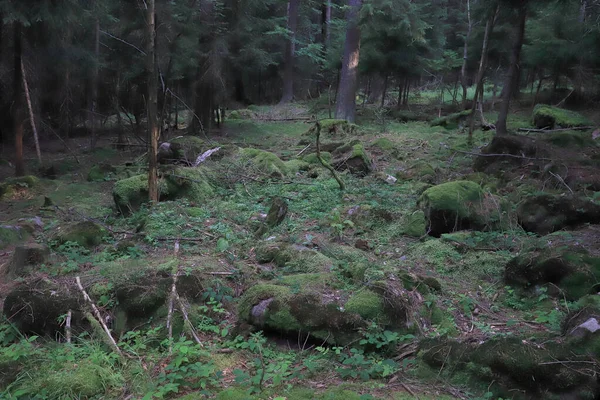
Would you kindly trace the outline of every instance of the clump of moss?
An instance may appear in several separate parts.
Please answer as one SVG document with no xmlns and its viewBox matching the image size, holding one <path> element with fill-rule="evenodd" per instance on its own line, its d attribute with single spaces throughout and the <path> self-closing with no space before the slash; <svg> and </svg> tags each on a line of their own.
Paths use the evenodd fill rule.
<svg viewBox="0 0 600 400">
<path fill-rule="evenodd" d="M 354 294 L 345 304 L 345 310 L 351 313 L 355 313 L 368 320 L 375 320 L 384 316 L 385 315 L 383 298 L 371 290 L 365 289 Z"/>
<path fill-rule="evenodd" d="M 467 117 L 471 115 L 472 110 L 468 109 L 470 110 L 465 110 L 460 112 L 451 114 L 447 116 L 434 119 L 430 124 L 432 126 L 441 126 L 447 129 L 454 129 L 458 127 Z"/>
<path fill-rule="evenodd" d="M 198 156 L 203 152 L 206 147 L 205 141 L 196 136 L 187 135 L 175 138 L 170 141 L 171 146 L 175 159 L 182 160 L 195 161 Z"/>
<path fill-rule="evenodd" d="M 106 233 L 106 232 L 101 226 L 89 221 L 84 221 L 74 224 L 60 227 L 57 231 L 54 238 L 59 243 L 73 242 L 79 244 L 80 246 L 89 248 L 97 246 L 101 243 Z"/>
<path fill-rule="evenodd" d="M 437 237 L 444 233 L 448 233 L 457 230 L 473 227 L 483 226 L 487 222 L 482 220 L 482 215 L 480 214 L 482 202 L 484 198 L 484 193 L 480 186 L 474 182 L 468 181 L 454 181 L 432 187 L 423 192 L 418 202 L 419 205 L 424 212 L 429 226 L 430 234 Z"/>
<path fill-rule="evenodd" d="M 312 164 L 321 165 L 320 161 L 318 160 L 317 155 L 316 153 L 312 153 L 303 157 L 303 161 L 304 161 L 309 164 Z M 332 159 L 332 157 L 331 153 L 322 151 L 321 153 L 321 157 L 325 162 L 330 163 Z"/>
<path fill-rule="evenodd" d="M 91 182 L 98 182 L 107 180 L 114 176 L 117 172 L 116 168 L 109 164 L 101 163 L 103 164 L 94 165 L 88 173 L 87 180 Z"/>
<path fill-rule="evenodd" d="M 138 175 L 117 181 L 113 189 L 113 198 L 118 211 L 124 214 L 128 214 L 129 212 L 138 210 L 142 204 L 148 202 L 148 175 Z M 163 185 L 161 189 L 165 190 L 167 186 Z"/>
<path fill-rule="evenodd" d="M 363 145 L 360 142 L 352 145 L 351 149 L 341 147 L 335 150 L 336 155 L 332 162 L 333 167 L 338 170 L 347 170 L 351 173 L 358 176 L 364 176 L 371 172 L 373 167 L 371 160 Z"/>
<path fill-rule="evenodd" d="M 330 271 L 335 264 L 335 261 L 321 253 L 303 246 L 286 244 L 287 243 L 268 243 L 256 247 L 256 257 L 259 262 L 272 262 L 287 272 L 316 273 Z"/>
<path fill-rule="evenodd" d="M 421 210 L 417 210 L 405 218 L 405 221 L 403 229 L 404 234 L 408 236 L 416 237 L 420 237 L 426 234 L 427 223 L 426 222 L 425 213 Z"/>
<path fill-rule="evenodd" d="M 256 115 L 254 111 L 247 109 L 241 109 L 237 110 L 233 110 L 227 114 L 227 119 L 234 120 L 248 119 L 252 119 L 256 118 Z"/>
<path fill-rule="evenodd" d="M 39 179 L 34 176 L 29 175 L 27 176 L 7 178 L 4 182 L 0 184 L 0 199 L 4 196 L 10 196 L 15 192 L 24 189 L 30 189 L 35 187 L 39 183 Z"/>
<path fill-rule="evenodd" d="M 575 127 L 579 127 L 593 125 L 593 123 L 579 113 L 544 104 L 537 104 L 534 109 L 532 116 L 534 125 L 540 129 L 546 128 L 553 129 L 556 127 L 566 128 Z"/>
<path fill-rule="evenodd" d="M 273 153 L 258 149 L 252 148 L 244 148 L 240 150 L 240 154 L 243 160 L 250 162 L 252 165 L 260 171 L 272 177 L 282 177 L 289 173 L 289 169 L 286 165 L 278 156 Z"/>
<path fill-rule="evenodd" d="M 430 164 L 424 161 L 418 161 L 410 166 L 407 170 L 398 174 L 397 177 L 404 180 L 417 180 L 423 182 L 430 183 L 434 182 L 437 174 L 436 169 Z"/>
<path fill-rule="evenodd" d="M 308 171 L 311 167 L 310 163 L 304 160 L 294 159 L 295 160 L 290 160 L 286 162 L 285 163 L 286 170 L 290 173 L 295 174 L 301 171 Z"/>
<path fill-rule="evenodd" d="M 358 126 L 349 122 L 345 120 L 333 119 L 325 119 L 320 121 L 322 129 L 322 134 L 329 136 L 343 136 L 352 135 L 356 133 Z"/>
<path fill-rule="evenodd" d="M 187 168 L 189 167 L 180 167 L 165 173 L 164 178 L 168 188 L 166 193 L 162 196 L 171 200 L 184 197 L 194 201 L 201 201 L 213 195 L 213 189 L 206 175 L 205 170 L 199 167 Z"/>
<path fill-rule="evenodd" d="M 17 242 L 21 240 L 26 239 L 29 235 L 28 230 L 20 226 L 0 226 L 0 249 L 2 249 L 9 245 Z"/>
</svg>

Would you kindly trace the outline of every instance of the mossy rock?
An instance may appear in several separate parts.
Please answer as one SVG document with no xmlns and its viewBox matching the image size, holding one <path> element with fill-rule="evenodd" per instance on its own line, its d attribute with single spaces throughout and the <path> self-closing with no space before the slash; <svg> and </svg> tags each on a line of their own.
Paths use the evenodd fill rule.
<svg viewBox="0 0 600 400">
<path fill-rule="evenodd" d="M 413 237 L 421 237 L 427 233 L 427 223 L 424 211 L 420 210 L 417 210 L 406 217 L 404 222 L 403 231 L 405 235 Z"/>
<path fill-rule="evenodd" d="M 18 277 L 22 277 L 27 275 L 34 271 L 34 267 L 38 266 L 46 262 L 50 254 L 49 248 L 47 246 L 38 244 L 25 244 L 27 245 L 16 246 L 10 261 L 7 264 L 3 272 L 7 274 L 9 278 L 14 279 Z"/>
<path fill-rule="evenodd" d="M 336 265 L 336 261 L 315 250 L 299 245 L 283 243 L 271 243 L 267 242 L 256 247 L 256 255 L 257 261 L 264 263 L 273 262 L 275 265 L 289 273 L 294 272 L 306 273 L 323 272 L 329 271 Z"/>
<path fill-rule="evenodd" d="M 348 136 L 353 135 L 357 132 L 358 126 L 349 122 L 345 120 L 335 119 L 325 119 L 320 121 L 321 127 L 322 129 L 321 134 L 326 137 L 344 137 Z"/>
<path fill-rule="evenodd" d="M 544 104 L 539 104 L 534 107 L 532 117 L 534 126 L 539 129 L 550 128 L 548 129 L 561 128 L 580 127 L 594 125 L 589 119 L 576 112 L 548 105 Z"/>
<path fill-rule="evenodd" d="M 10 317 L 12 322 L 24 334 L 46 335 L 53 338 L 58 334 L 64 334 L 64 327 L 61 322 L 61 318 L 69 310 L 73 310 L 72 326 L 74 334 L 78 334 L 88 326 L 83 313 L 84 302 L 83 298 L 75 285 L 61 286 L 46 279 L 42 279 L 34 281 L 28 281 L 16 287 L 6 296 L 3 307 L 3 314 Z"/>
<path fill-rule="evenodd" d="M 295 174 L 304 171 L 308 171 L 311 167 L 311 163 L 308 162 L 304 160 L 294 159 L 295 160 L 290 160 L 285 162 L 285 167 L 288 172 L 292 174 Z"/>
<path fill-rule="evenodd" d="M 388 154 L 397 159 L 402 159 L 402 155 L 400 150 L 399 145 L 389 139 L 385 138 L 379 138 L 371 144 L 371 148 L 378 150 L 386 154 Z"/>
<path fill-rule="evenodd" d="M 253 286 L 242 295 L 238 309 L 240 320 L 249 323 L 259 329 L 268 329 L 284 334 L 297 334 L 297 332 L 310 332 L 313 337 L 333 343 L 342 345 L 347 344 L 359 338 L 357 328 L 366 326 L 366 322 L 357 314 L 342 311 L 343 304 L 321 293 L 304 288 L 297 292 L 286 286 L 267 283 L 260 283 Z"/>
<path fill-rule="evenodd" d="M 524 288 L 532 288 L 538 285 L 550 284 L 555 288 L 559 288 L 561 292 L 556 294 L 561 298 L 565 297 L 570 300 L 576 300 L 588 294 L 598 292 L 600 288 L 600 258 L 595 258 L 583 251 L 577 252 L 562 248 L 560 249 L 550 249 L 542 251 L 532 251 L 513 258 L 506 266 L 504 278 L 506 283 L 520 286 Z"/>
<path fill-rule="evenodd" d="M 91 182 L 99 182 L 108 180 L 114 177 L 117 172 L 116 168 L 109 164 L 101 163 L 103 164 L 94 165 L 88 173 L 87 180 Z"/>
<path fill-rule="evenodd" d="M 89 221 L 85 221 L 77 223 L 59 227 L 54 236 L 54 239 L 60 244 L 68 242 L 73 242 L 83 247 L 90 248 L 97 246 L 102 243 L 103 239 L 106 234 L 106 230 L 96 223 Z"/>
<path fill-rule="evenodd" d="M 30 175 L 26 176 L 9 178 L 4 181 L 0 184 L 0 199 L 5 196 L 9 196 L 17 192 L 33 188 L 39 184 L 39 180 L 37 177 Z"/>
<path fill-rule="evenodd" d="M 370 157 L 362 144 L 358 143 L 353 145 L 348 151 L 340 151 L 341 147 L 335 150 L 334 158 L 331 163 L 334 168 L 340 171 L 347 170 L 352 174 L 361 177 L 365 176 L 373 170 L 373 165 Z"/>
<path fill-rule="evenodd" d="M 171 148 L 173 152 L 175 159 L 183 161 L 187 161 L 191 163 L 195 162 L 196 158 L 205 150 L 207 146 L 203 140 L 196 136 L 187 135 L 172 139 L 169 143 L 171 144 Z"/>
<path fill-rule="evenodd" d="M 476 228 L 481 227 L 484 223 L 478 209 L 484 198 L 484 192 L 478 184 L 470 181 L 454 181 L 431 187 L 426 190 L 421 196 L 418 202 L 419 207 L 423 210 L 426 219 L 429 232 L 431 236 L 438 237 L 444 233 L 449 233 L 458 230 Z"/>
<path fill-rule="evenodd" d="M 163 177 L 166 184 L 167 190 L 161 193 L 161 199 L 168 200 L 173 200 L 181 198 L 186 198 L 191 201 L 200 202 L 211 197 L 214 193 L 213 187 L 209 181 L 206 170 L 201 167 L 178 167 L 164 172 Z"/>
<path fill-rule="evenodd" d="M 238 110 L 234 110 L 230 111 L 227 115 L 227 119 L 234 120 L 252 119 L 256 118 L 256 114 L 254 111 L 247 109 L 240 109 Z"/>
<path fill-rule="evenodd" d="M 17 243 L 26 239 L 31 235 L 31 231 L 24 226 L 17 225 L 13 226 L 9 225 L 0 226 L 0 249 L 3 249 L 8 246 L 12 244 Z"/>
<path fill-rule="evenodd" d="M 543 193 L 527 197 L 519 206 L 517 210 L 517 214 L 519 222 L 526 231 L 537 233 L 543 235 L 563 229 L 577 226 L 581 224 L 595 224 L 600 223 L 600 205 L 595 203 L 588 198 L 576 196 L 562 196 Z"/>
<path fill-rule="evenodd" d="M 150 272 L 146 277 L 141 278 L 137 276 L 135 284 L 129 279 L 124 280 L 122 279 L 115 289 L 116 297 L 118 301 L 118 310 L 124 311 L 128 321 L 128 325 L 131 325 L 131 321 L 139 321 L 152 317 L 160 307 L 164 305 L 169 295 L 172 281 L 169 277 L 156 276 Z"/>
<path fill-rule="evenodd" d="M 276 154 L 263 150 L 252 148 L 242 148 L 240 151 L 240 155 L 243 160 L 249 163 L 260 172 L 272 177 L 281 178 L 288 174 L 290 171 L 286 165 Z"/>
<path fill-rule="evenodd" d="M 427 183 L 434 183 L 436 179 L 437 173 L 436 169 L 430 164 L 425 161 L 418 161 L 406 169 L 406 171 L 403 171 L 397 174 L 397 178 L 403 180 L 414 180 Z"/>
<path fill-rule="evenodd" d="M 118 211 L 125 215 L 138 210 L 142 204 L 149 202 L 148 181 L 148 175 L 138 175 L 132 177 L 120 180 L 115 183 L 113 190 L 113 198 Z M 163 191 L 167 187 L 163 185 Z"/>
<path fill-rule="evenodd" d="M 316 153 L 311 153 L 303 157 L 303 161 L 311 165 L 321 165 L 320 161 L 318 160 L 317 155 Z M 332 159 L 332 154 L 329 152 L 325 152 L 321 151 L 321 157 L 325 162 L 330 163 Z"/>
<path fill-rule="evenodd" d="M 461 126 L 471 114 L 472 110 L 468 109 L 470 110 L 465 110 L 460 112 L 451 114 L 446 116 L 437 118 L 431 121 L 430 126 L 441 126 L 447 129 L 455 129 Z"/>
<path fill-rule="evenodd" d="M 363 319 L 370 320 L 376 320 L 385 316 L 384 301 L 380 295 L 368 289 L 364 289 L 356 293 L 349 298 L 345 305 L 345 312 L 354 313 L 360 315 Z"/>
</svg>

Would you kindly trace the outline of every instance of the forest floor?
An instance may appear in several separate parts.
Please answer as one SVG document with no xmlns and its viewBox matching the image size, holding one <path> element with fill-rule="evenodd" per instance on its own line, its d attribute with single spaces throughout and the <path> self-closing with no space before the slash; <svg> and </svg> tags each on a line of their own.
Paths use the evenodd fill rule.
<svg viewBox="0 0 600 400">
<path fill-rule="evenodd" d="M 212 157 L 201 165 L 213 192 L 200 200 L 189 197 L 169 200 L 124 216 L 116 211 L 112 192 L 117 180 L 143 173 L 144 156 L 136 145 L 119 152 L 111 147 L 112 136 L 106 135 L 95 150 L 87 150 L 87 138 L 70 139 L 68 152 L 58 140 L 43 144 L 45 164 L 54 166 L 57 177 L 14 186 L 0 201 L 0 307 L 23 288 L 39 294 L 51 287 L 65 295 L 64 308 L 56 312 L 60 319 L 42 324 L 52 332 L 47 338 L 18 333 L 13 316 L 5 313 L 0 328 L 0 389 L 6 398 L 66 398 L 369 399 L 472 399 L 507 398 L 504 386 L 496 388 L 499 372 L 476 374 L 468 368 L 464 370 L 446 354 L 439 365 L 427 361 L 427 340 L 452 339 L 459 343 L 480 344 L 501 337 L 536 343 L 563 336 L 563 322 L 577 302 L 554 294 L 549 286 L 541 285 L 526 293 L 505 281 L 506 265 L 518 256 L 544 246 L 575 248 L 599 258 L 600 226 L 584 224 L 546 236 L 524 231 L 514 213 L 525 197 L 543 192 L 559 196 L 573 192 L 598 202 L 598 194 L 549 175 L 526 174 L 536 168 L 527 164 L 511 180 L 474 171 L 476 155 L 493 139 L 493 132 L 477 130 L 470 145 L 463 127 L 430 126 L 429 122 L 399 122 L 368 107 L 359 110 L 358 129 L 343 141 L 359 140 L 370 157 L 374 171 L 363 177 L 341 172 L 346 188 L 342 193 L 328 171 L 314 164 L 294 170 L 289 163 L 315 151 L 306 140 L 313 115 L 327 116 L 312 103 L 283 107 L 257 107 L 239 119 L 230 119 L 203 140 L 205 149 L 255 148 L 274 153 L 290 170 L 279 177 L 236 156 Z M 267 323 L 262 334 L 241 312 L 252 289 L 284 288 L 292 299 L 309 290 L 346 302 L 377 287 L 378 282 L 415 282 L 414 287 L 401 289 L 406 306 L 402 330 L 389 328 L 399 322 L 363 311 L 366 324 L 357 329 L 360 338 L 341 344 L 317 333 L 294 328 L 295 320 L 287 320 L 289 332 Z M 423 191 L 435 185 L 464 180 L 475 182 L 506 205 L 499 217 L 503 229 L 486 229 L 449 233 L 437 238 L 411 230 Z M 66 345 L 64 335 L 66 310 L 83 302 L 74 277 L 78 277 L 101 311 L 124 355 L 118 356 L 93 317 L 82 315 L 79 327 L 73 319 L 73 343 Z M 50 254 L 40 266 L 16 278 L 6 273 L 16 248 L 33 242 L 49 246 Z M 101 228 L 102 239 L 90 246 L 61 238 L 61 231 L 86 220 Z M 273 198 L 284 198 L 288 208 L 282 223 L 258 235 Z M 558 152 L 585 153 L 597 161 L 600 145 L 585 131 L 585 142 L 556 147 Z M 179 291 L 194 327 L 189 327 L 178 306 L 169 306 L 173 270 L 180 276 Z M 511 113 L 510 128 L 531 127 L 530 109 Z M 101 163 L 115 167 L 100 180 L 88 181 L 88 171 Z M 511 380 L 518 395 L 534 398 L 542 392 Z M 283 261 L 264 255 L 274 244 L 287 249 Z M 29 318 L 35 321 L 39 299 L 34 296 L 19 303 L 31 308 Z M 174 342 L 170 342 L 166 322 L 174 307 Z M 8 178 L 13 171 L 5 161 L 0 167 L 0 178 Z M 52 316 L 54 302 L 48 297 L 40 302 Z M 598 161 L 593 172 L 600 175 Z M 37 167 L 31 159 L 30 171 Z"/>
</svg>

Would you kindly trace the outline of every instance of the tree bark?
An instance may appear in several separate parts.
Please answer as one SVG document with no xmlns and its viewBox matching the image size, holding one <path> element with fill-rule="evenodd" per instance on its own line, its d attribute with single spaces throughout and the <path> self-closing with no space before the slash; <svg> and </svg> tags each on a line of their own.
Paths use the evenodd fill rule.
<svg viewBox="0 0 600 400">
<path fill-rule="evenodd" d="M 91 108 L 91 142 L 90 144 L 92 149 L 95 148 L 97 140 L 97 108 L 98 86 L 99 67 L 100 39 L 100 28 L 99 19 L 100 18 L 96 17 L 95 22 L 95 33 L 94 46 L 95 62 L 93 70 L 92 83 Z"/>
<path fill-rule="evenodd" d="M 335 117 L 338 119 L 344 119 L 352 123 L 355 121 L 356 109 L 356 96 L 358 76 L 358 70 L 360 51 L 360 29 L 358 24 L 359 14 L 362 4 L 362 0 L 349 0 L 349 9 L 347 13 L 347 27 L 342 68 L 338 92 L 336 102 L 336 108 Z"/>
<path fill-rule="evenodd" d="M 516 35 L 514 44 L 511 53 L 509 69 L 505 79 L 502 97 L 502 101 L 499 112 L 498 120 L 496 124 L 496 135 L 505 135 L 508 133 L 507 126 L 507 119 L 513 90 L 515 86 L 516 76 L 519 72 L 520 55 L 524 39 L 527 16 L 527 0 L 522 0 L 519 8 L 518 9 L 518 25 L 516 28 Z"/>
<path fill-rule="evenodd" d="M 462 100 L 462 108 L 465 109 L 467 102 L 467 78 L 466 73 L 468 57 L 468 42 L 470 38 L 472 31 L 471 9 L 470 4 L 470 0 L 467 0 L 467 12 L 468 26 L 464 41 L 463 56 L 463 61 L 461 69 L 461 84 L 463 93 Z"/>
<path fill-rule="evenodd" d="M 288 5 L 288 17 L 287 28 L 289 32 L 289 38 L 287 42 L 284 57 L 283 91 L 283 94 L 281 99 L 281 103 L 287 103 L 293 101 L 294 91 L 294 68 L 295 48 L 296 34 L 300 0 L 289 0 Z"/>
<path fill-rule="evenodd" d="M 22 28 L 20 22 L 14 22 L 14 72 L 13 83 L 14 87 L 13 100 L 13 130 L 15 142 L 15 176 L 21 176 L 25 175 L 25 170 L 23 154 L 23 145 L 24 119 L 22 101 L 23 94 L 22 89 L 22 71 L 21 67 L 22 59 Z"/>
<path fill-rule="evenodd" d="M 487 61 L 487 56 L 489 44 L 489 39 L 492 33 L 501 7 L 498 5 L 495 10 L 494 14 L 486 21 L 482 50 L 476 82 L 477 86 L 475 92 L 472 102 L 469 130 L 469 141 L 471 141 L 474 128 L 474 115 L 476 111 L 479 94 L 483 92 L 483 82 Z M 481 95 L 480 101 L 483 101 L 483 95 Z"/>
<path fill-rule="evenodd" d="M 147 95 L 148 101 L 148 114 L 149 154 L 149 170 L 148 177 L 149 199 L 153 203 L 158 202 L 159 198 L 158 187 L 158 177 L 157 158 L 159 135 L 157 116 L 158 103 L 157 99 L 158 81 L 155 48 L 156 37 L 155 16 L 155 0 L 147 0 L 147 49 L 146 53 L 147 85 L 148 91 Z"/>
</svg>

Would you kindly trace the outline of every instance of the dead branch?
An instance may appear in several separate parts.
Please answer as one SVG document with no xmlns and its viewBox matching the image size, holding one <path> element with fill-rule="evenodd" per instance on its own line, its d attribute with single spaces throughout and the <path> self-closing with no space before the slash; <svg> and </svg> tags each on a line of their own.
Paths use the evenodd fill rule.
<svg viewBox="0 0 600 400">
<path fill-rule="evenodd" d="M 66 319 L 65 330 L 65 335 L 66 341 L 67 343 L 71 343 L 71 339 L 72 333 L 71 329 L 72 311 L 70 310 L 68 310 Z"/>
<path fill-rule="evenodd" d="M 116 353 L 122 355 L 121 351 L 105 323 L 100 312 L 97 307 L 87 293 L 83 287 L 79 275 L 76 278 L 76 283 L 83 296 L 85 301 L 89 303 L 91 307 L 94 312 L 96 319 L 99 321 Z"/>
<path fill-rule="evenodd" d="M 555 159 L 545 158 L 540 158 L 521 156 L 510 154 L 494 154 L 476 153 L 456 150 L 456 152 L 469 155 L 487 157 L 507 157 L 521 159 L 533 160 L 548 161 L 555 161 Z"/>
<path fill-rule="evenodd" d="M 25 94 L 28 108 L 31 127 L 33 132 L 35 146 L 38 159 L 40 166 L 43 166 L 38 134 L 35 122 L 32 105 L 31 98 L 26 77 L 26 73 L 24 65 L 23 60 L 21 60 L 21 64 L 22 82 L 24 89 Z"/>
<path fill-rule="evenodd" d="M 582 127 L 563 128 L 553 129 L 545 129 L 523 128 L 519 128 L 519 131 L 526 132 L 550 133 L 557 132 L 570 131 L 589 130 L 594 129 L 594 126 L 586 126 Z"/>
<path fill-rule="evenodd" d="M 190 320 L 187 311 L 183 302 L 178 294 L 176 290 L 175 289 L 174 297 L 175 295 L 175 300 L 178 302 L 180 310 L 184 318 L 185 322 L 187 322 L 189 328 L 192 335 L 194 339 L 199 345 L 203 347 L 202 341 L 201 341 L 196 332 L 195 328 L 193 324 Z"/>
</svg>

